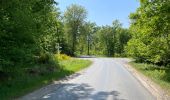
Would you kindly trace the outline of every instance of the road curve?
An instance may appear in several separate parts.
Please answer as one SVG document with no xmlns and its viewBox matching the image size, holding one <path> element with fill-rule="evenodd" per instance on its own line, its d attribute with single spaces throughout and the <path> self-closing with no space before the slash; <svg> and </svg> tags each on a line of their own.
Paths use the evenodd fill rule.
<svg viewBox="0 0 170 100">
<path fill-rule="evenodd" d="M 69 80 L 62 83 L 60 85 L 56 90 L 49 93 L 45 95 L 40 98 L 42 100 L 156 100 L 156 98 L 149 93 L 146 88 L 143 87 L 140 83 L 140 82 L 122 65 L 128 61 L 128 59 L 118 58 L 86 58 L 84 59 L 89 59 L 94 61 L 94 63 L 88 68 L 80 73 L 81 74 L 76 75 Z"/>
</svg>

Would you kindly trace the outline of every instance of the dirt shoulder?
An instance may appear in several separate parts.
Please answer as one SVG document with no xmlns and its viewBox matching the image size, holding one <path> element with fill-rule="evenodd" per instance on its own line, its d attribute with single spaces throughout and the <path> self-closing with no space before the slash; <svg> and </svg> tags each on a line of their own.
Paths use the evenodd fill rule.
<svg viewBox="0 0 170 100">
<path fill-rule="evenodd" d="M 152 81 L 152 80 L 141 73 L 137 71 L 137 70 L 127 63 L 124 63 L 124 65 L 128 70 L 130 72 L 136 77 L 134 78 L 137 78 L 143 86 L 149 90 L 152 94 L 153 95 L 158 99 L 156 100 L 170 100 L 170 96 L 167 94 L 166 93 L 161 87 Z"/>
</svg>

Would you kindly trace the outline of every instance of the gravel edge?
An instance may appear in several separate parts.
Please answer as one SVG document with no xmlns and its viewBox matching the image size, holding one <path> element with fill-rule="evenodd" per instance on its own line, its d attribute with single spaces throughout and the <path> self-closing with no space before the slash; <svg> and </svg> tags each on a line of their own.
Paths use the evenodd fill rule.
<svg viewBox="0 0 170 100">
<path fill-rule="evenodd" d="M 170 96 L 158 85 L 149 78 L 144 75 L 131 66 L 127 63 L 125 63 L 124 66 L 128 71 L 132 73 L 133 76 L 137 79 L 138 79 L 138 82 L 139 80 L 141 84 L 147 89 L 148 89 L 149 92 L 157 98 L 157 100 L 170 100 Z"/>
</svg>

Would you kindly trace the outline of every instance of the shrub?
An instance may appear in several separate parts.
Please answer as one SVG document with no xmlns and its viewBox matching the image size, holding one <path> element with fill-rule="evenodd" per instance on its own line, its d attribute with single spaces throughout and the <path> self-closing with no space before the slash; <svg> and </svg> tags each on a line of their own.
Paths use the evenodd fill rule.
<svg viewBox="0 0 170 100">
<path fill-rule="evenodd" d="M 50 56 L 49 54 L 42 52 L 41 52 L 38 58 L 38 62 L 41 63 L 43 63 L 44 64 L 49 62 Z"/>
<path fill-rule="evenodd" d="M 65 54 L 58 54 L 60 55 L 56 54 L 54 55 L 56 60 L 69 60 L 71 57 Z"/>
</svg>

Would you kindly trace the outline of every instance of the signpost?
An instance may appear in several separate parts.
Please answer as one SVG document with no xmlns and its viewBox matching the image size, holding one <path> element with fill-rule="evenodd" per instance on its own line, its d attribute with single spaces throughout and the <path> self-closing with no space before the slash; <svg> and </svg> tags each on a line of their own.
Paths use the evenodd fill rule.
<svg viewBox="0 0 170 100">
<path fill-rule="evenodd" d="M 58 42 L 55 47 L 56 47 L 57 51 L 58 56 L 60 54 L 60 50 L 62 47 L 61 48 Z"/>
</svg>

